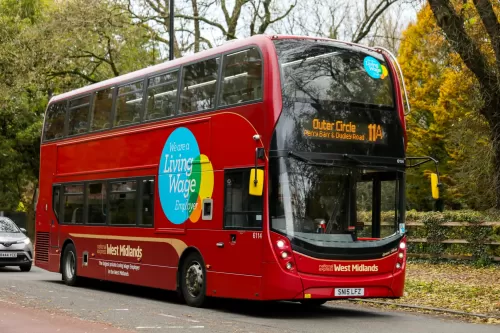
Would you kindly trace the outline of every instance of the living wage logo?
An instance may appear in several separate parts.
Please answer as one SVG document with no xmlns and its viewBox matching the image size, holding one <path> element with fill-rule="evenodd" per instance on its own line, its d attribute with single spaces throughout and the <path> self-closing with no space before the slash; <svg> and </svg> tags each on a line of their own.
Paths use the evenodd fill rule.
<svg viewBox="0 0 500 333">
<path fill-rule="evenodd" d="M 201 215 L 201 201 L 206 198 L 211 198 L 213 192 L 214 180 L 214 176 L 212 164 L 207 156 L 201 153 L 196 138 L 190 130 L 184 127 L 181 127 L 176 129 L 171 133 L 166 142 L 163 149 L 158 170 L 159 176 L 159 193 L 161 205 L 164 212 L 169 221 L 175 224 L 181 224 L 185 222 L 189 219 L 192 222 L 197 222 Z"/>
<path fill-rule="evenodd" d="M 388 76 L 388 71 L 386 67 L 387 66 L 382 65 L 378 60 L 373 57 L 369 56 L 368 56 L 364 58 L 363 65 L 365 70 L 368 74 L 371 77 L 375 79 L 383 79 Z"/>
</svg>

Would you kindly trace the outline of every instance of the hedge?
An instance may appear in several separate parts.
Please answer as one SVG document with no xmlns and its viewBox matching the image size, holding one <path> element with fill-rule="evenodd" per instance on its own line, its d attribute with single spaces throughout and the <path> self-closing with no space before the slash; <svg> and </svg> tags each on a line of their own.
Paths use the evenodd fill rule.
<svg viewBox="0 0 500 333">
<path fill-rule="evenodd" d="M 433 212 L 418 212 L 413 210 L 406 213 L 407 232 L 409 239 L 420 239 L 424 238 L 428 242 L 415 243 L 409 242 L 408 247 L 409 253 L 430 255 L 433 260 L 440 258 L 444 255 L 448 255 L 469 256 L 478 263 L 487 263 L 491 262 L 492 257 L 500 257 L 500 246 L 485 244 L 491 242 L 500 242 L 500 226 L 490 226 L 482 224 L 485 222 L 495 222 L 500 221 L 500 214 L 493 212 L 482 212 L 465 210 L 457 211 Z M 392 223 L 394 220 L 394 212 L 382 212 L 382 222 Z M 461 244 L 443 244 L 442 241 L 451 239 L 460 239 L 465 240 L 469 243 Z M 371 221 L 371 212 L 363 212 L 358 215 L 360 221 Z M 447 226 L 441 225 L 446 222 L 463 222 L 464 226 Z M 419 226 L 412 226 L 410 222 L 419 222 L 424 225 Z M 388 233 L 393 231 L 393 226 L 386 226 Z M 370 227 L 361 234 L 371 232 Z M 384 232 L 384 226 L 381 231 Z"/>
</svg>

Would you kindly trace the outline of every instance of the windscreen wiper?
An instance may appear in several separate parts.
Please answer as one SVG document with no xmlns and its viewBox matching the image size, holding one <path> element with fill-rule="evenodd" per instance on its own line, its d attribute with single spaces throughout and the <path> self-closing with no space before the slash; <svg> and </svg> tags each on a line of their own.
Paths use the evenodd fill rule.
<svg viewBox="0 0 500 333">
<path fill-rule="evenodd" d="M 350 160 L 355 162 L 359 164 L 364 164 L 364 162 L 358 159 L 351 155 L 347 154 L 344 154 L 342 155 L 344 159 Z"/>
<path fill-rule="evenodd" d="M 348 160 L 356 162 L 358 167 L 359 166 L 365 168 L 379 169 L 386 170 L 395 171 L 399 171 L 399 169 L 397 168 L 387 166 L 379 165 L 375 165 L 367 164 L 367 162 L 362 161 L 355 157 L 351 155 L 347 154 L 342 154 L 343 158 Z"/>
<path fill-rule="evenodd" d="M 336 159 L 327 160 L 329 162 L 318 162 L 303 155 L 293 151 L 288 151 L 288 155 L 309 165 L 317 166 L 332 167 L 344 168 L 349 166 L 335 163 L 335 161 L 340 161 Z M 399 169 L 392 167 L 380 165 L 371 165 L 366 163 L 351 155 L 347 154 L 341 154 L 344 159 L 356 162 L 356 167 L 376 169 L 380 170 L 399 171 Z"/>
<path fill-rule="evenodd" d="M 304 156 L 293 151 L 289 151 L 288 154 L 290 156 L 296 159 L 306 163 L 310 165 L 319 166 L 323 166 L 334 167 L 337 166 L 332 163 L 334 162 L 330 163 L 317 162 Z"/>
</svg>

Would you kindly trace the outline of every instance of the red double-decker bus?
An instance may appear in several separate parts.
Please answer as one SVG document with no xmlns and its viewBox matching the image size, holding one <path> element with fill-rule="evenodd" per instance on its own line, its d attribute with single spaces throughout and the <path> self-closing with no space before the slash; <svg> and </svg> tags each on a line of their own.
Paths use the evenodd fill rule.
<svg viewBox="0 0 500 333">
<path fill-rule="evenodd" d="M 326 39 L 291 36 L 260 36 L 230 42 L 219 47 L 147 68 L 53 97 L 48 104 L 42 136 L 39 191 L 36 215 L 36 265 L 51 272 L 60 272 L 66 284 L 75 285 L 79 276 L 179 291 L 189 306 L 201 306 L 209 296 L 261 300 L 293 300 L 314 306 L 333 299 L 356 297 L 401 297 L 404 289 L 406 252 L 405 219 L 405 161 L 406 135 L 402 95 L 394 61 L 382 50 Z M 391 223 L 381 223 L 381 213 L 390 211 L 393 218 Z"/>
</svg>

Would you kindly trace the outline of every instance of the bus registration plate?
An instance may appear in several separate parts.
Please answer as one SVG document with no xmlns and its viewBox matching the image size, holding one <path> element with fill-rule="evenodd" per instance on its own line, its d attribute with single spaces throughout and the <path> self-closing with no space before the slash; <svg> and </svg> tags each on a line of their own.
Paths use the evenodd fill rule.
<svg viewBox="0 0 500 333">
<path fill-rule="evenodd" d="M 335 296 L 364 296 L 364 288 L 335 288 Z"/>
</svg>

